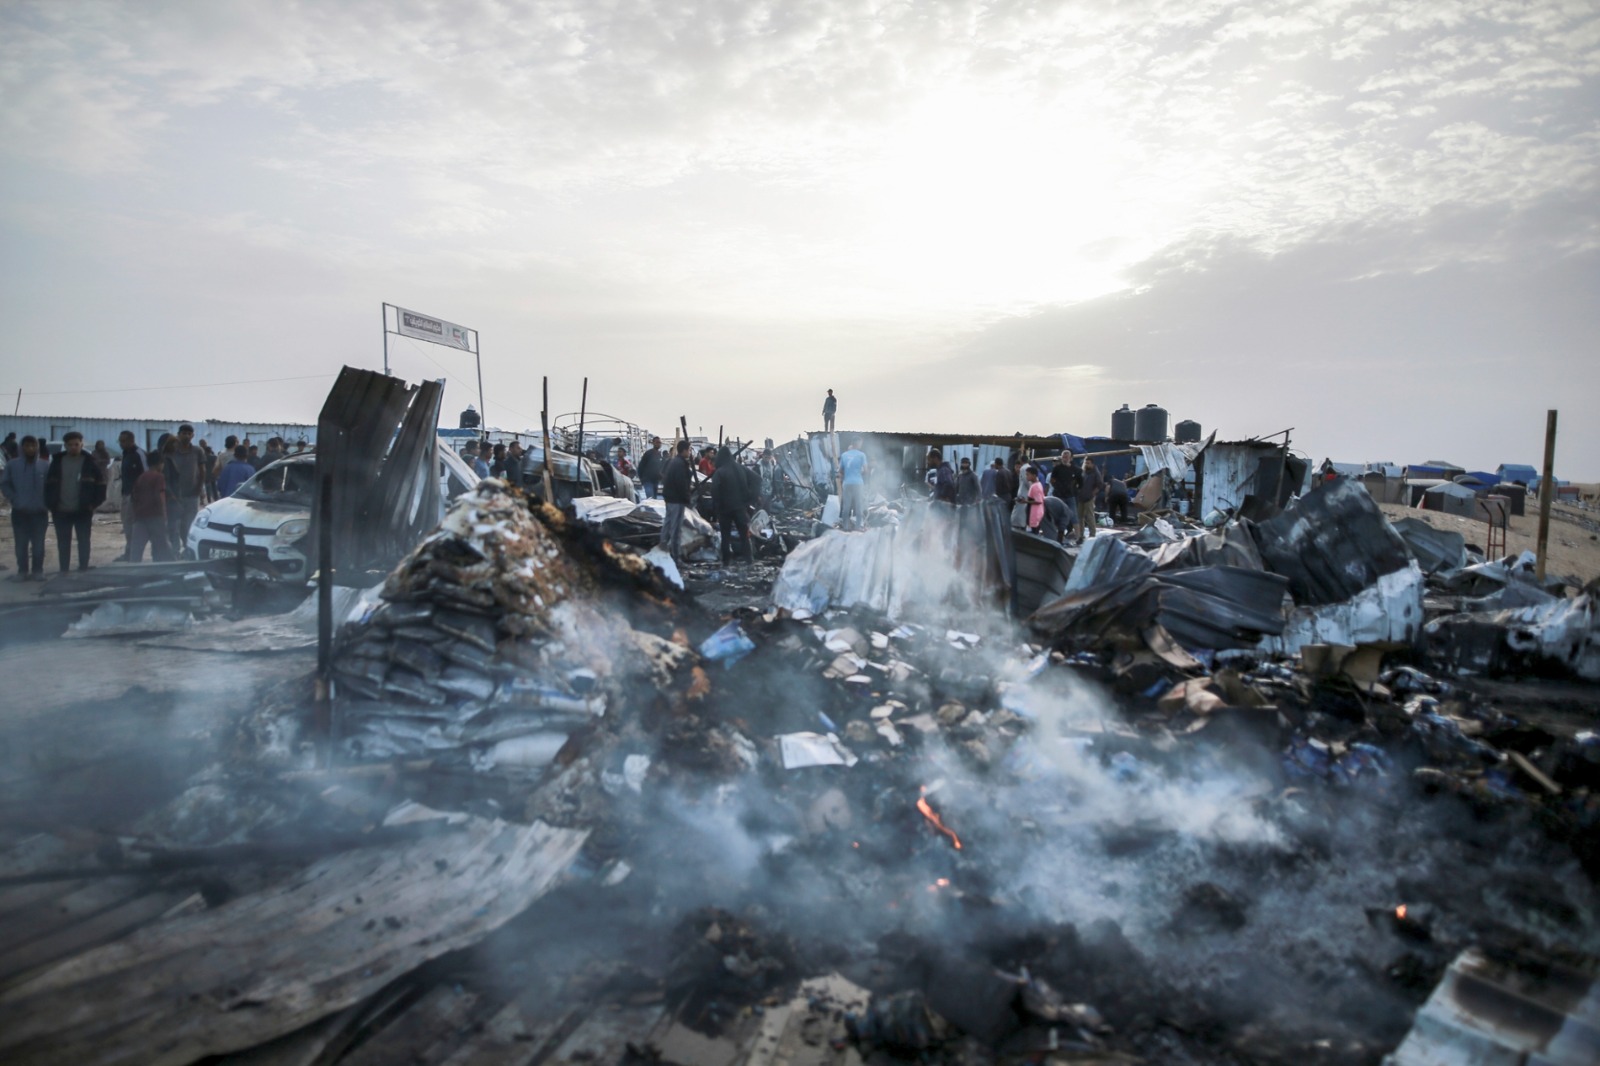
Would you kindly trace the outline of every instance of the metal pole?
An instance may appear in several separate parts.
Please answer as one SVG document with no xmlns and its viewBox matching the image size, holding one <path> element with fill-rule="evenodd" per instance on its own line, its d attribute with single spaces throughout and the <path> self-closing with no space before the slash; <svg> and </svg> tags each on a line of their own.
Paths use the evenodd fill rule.
<svg viewBox="0 0 1600 1066">
<path fill-rule="evenodd" d="M 583 455 L 585 439 L 584 432 L 586 416 L 587 379 L 586 375 L 583 379 L 582 394 L 580 405 L 580 418 L 576 450 L 580 457 Z"/>
<path fill-rule="evenodd" d="M 555 507 L 554 484 L 552 469 L 551 446 L 548 411 L 549 407 L 548 396 L 548 375 L 543 380 L 543 406 L 541 412 L 543 435 L 544 474 L 543 481 L 546 503 Z M 583 468 L 581 454 L 577 459 L 577 470 L 581 474 Z"/>
<path fill-rule="evenodd" d="M 20 402 L 23 390 L 19 388 L 17 396 L 16 404 L 14 408 L 14 416 L 15 418 L 20 410 Z"/>
<path fill-rule="evenodd" d="M 1535 577 L 1541 584 L 1545 578 L 1549 523 L 1554 491 L 1553 468 L 1557 427 L 1557 411 L 1552 409 L 1547 412 L 1547 421 L 1543 467 L 1540 483 L 1539 504 L 1539 518 L 1537 540 Z"/>
<path fill-rule="evenodd" d="M 480 433 L 487 430 L 487 418 L 486 407 L 484 399 L 483 382 L 481 364 L 481 338 L 477 330 L 473 330 L 475 361 L 476 359 L 479 399 Z"/>
<path fill-rule="evenodd" d="M 381 307 L 381 321 L 383 329 L 383 372 L 385 376 L 390 376 L 387 339 L 389 334 L 387 327 L 387 310 L 389 305 L 385 301 Z"/>
</svg>

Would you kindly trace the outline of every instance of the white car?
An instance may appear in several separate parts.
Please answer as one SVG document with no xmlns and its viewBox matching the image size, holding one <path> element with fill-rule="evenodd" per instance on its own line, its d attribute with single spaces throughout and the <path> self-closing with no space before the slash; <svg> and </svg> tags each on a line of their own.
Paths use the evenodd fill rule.
<svg viewBox="0 0 1600 1066">
<path fill-rule="evenodd" d="M 306 578 L 309 574 L 307 558 L 298 543 L 309 531 L 315 479 L 315 456 L 308 452 L 276 461 L 265 466 L 236 490 L 233 496 L 221 499 L 200 510 L 188 532 L 187 547 L 197 560 L 232 558 L 239 553 L 238 531 L 242 530 L 246 554 L 269 562 L 281 578 Z"/>
<path fill-rule="evenodd" d="M 238 488 L 232 496 L 212 503 L 198 513 L 187 535 L 187 549 L 199 560 L 236 557 L 239 551 L 238 532 L 242 529 L 246 554 L 270 563 L 279 578 L 304 580 L 312 571 L 301 543 L 310 529 L 315 474 L 315 452 L 305 452 L 269 463 Z M 441 441 L 439 450 L 441 497 L 449 501 L 475 486 L 480 479 L 464 461 Z"/>
</svg>

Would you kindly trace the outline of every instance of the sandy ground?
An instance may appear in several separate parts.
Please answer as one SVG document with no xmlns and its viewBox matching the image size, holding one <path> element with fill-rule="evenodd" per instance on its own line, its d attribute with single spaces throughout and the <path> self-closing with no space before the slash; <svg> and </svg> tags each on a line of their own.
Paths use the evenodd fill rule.
<svg viewBox="0 0 1600 1066">
<path fill-rule="evenodd" d="M 1600 512 L 1583 510 L 1571 505 L 1555 505 L 1552 509 L 1546 570 L 1549 576 L 1570 577 L 1584 584 L 1600 576 Z M 1483 521 L 1412 508 L 1398 504 L 1381 504 L 1381 509 L 1391 521 L 1406 517 L 1420 518 L 1435 528 L 1461 532 L 1470 546 L 1486 547 L 1487 528 Z M 1506 538 L 1508 553 L 1515 555 L 1536 549 L 1538 518 L 1536 509 L 1523 516 L 1512 516 Z"/>
</svg>

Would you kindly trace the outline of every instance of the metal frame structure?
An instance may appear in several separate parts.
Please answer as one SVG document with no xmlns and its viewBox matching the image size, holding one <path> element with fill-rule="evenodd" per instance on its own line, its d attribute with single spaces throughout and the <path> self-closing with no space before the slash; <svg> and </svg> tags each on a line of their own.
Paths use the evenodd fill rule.
<svg viewBox="0 0 1600 1066">
<path fill-rule="evenodd" d="M 482 428 L 487 428 L 488 418 L 484 397 L 479 332 L 475 329 L 464 327 L 471 335 L 472 347 L 468 350 L 475 358 L 479 402 L 478 409 Z M 390 376 L 388 344 L 388 335 L 411 336 L 399 332 L 398 328 L 391 330 L 389 324 L 389 310 L 394 309 L 397 315 L 403 308 L 382 301 L 381 314 L 383 330 L 383 375 Z M 431 341 L 459 351 L 455 346 Z"/>
</svg>

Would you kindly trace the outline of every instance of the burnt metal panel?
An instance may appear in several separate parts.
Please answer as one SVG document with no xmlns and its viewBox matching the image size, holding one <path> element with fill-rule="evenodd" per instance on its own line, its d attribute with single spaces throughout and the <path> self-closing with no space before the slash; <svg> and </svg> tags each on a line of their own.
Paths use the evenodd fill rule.
<svg viewBox="0 0 1600 1066">
<path fill-rule="evenodd" d="M 443 388 L 435 381 L 412 386 L 399 379 L 347 366 L 342 369 L 319 414 L 316 477 L 319 487 L 325 477 L 333 479 L 330 512 L 325 514 L 318 491 L 306 544 L 313 544 L 323 521 L 333 528 L 334 584 L 363 586 L 387 571 L 439 520 L 436 429 Z"/>
<path fill-rule="evenodd" d="M 1291 502 L 1280 514 L 1254 526 L 1262 558 L 1268 569 L 1287 577 L 1296 604 L 1312 606 L 1342 602 L 1374 584 L 1380 576 L 1407 567 L 1411 559 L 1405 544 L 1360 483 L 1341 477 Z"/>
</svg>

